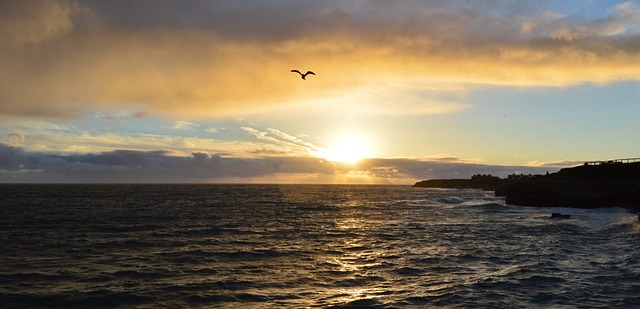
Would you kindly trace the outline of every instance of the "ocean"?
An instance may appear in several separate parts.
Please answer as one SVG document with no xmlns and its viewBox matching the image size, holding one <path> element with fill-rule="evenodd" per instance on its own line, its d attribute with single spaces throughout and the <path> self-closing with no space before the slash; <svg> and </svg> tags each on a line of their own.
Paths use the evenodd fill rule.
<svg viewBox="0 0 640 309">
<path fill-rule="evenodd" d="M 0 184 L 0 308 L 414 308 L 437 307 L 466 308 L 637 308 L 640 302 L 640 225 L 635 214 L 620 208 L 585 209 L 517 207 L 504 204 L 504 199 L 480 190 L 429 189 L 404 186 L 357 185 L 32 185 Z M 548 218 L 553 211 L 571 215 L 571 219 L 559 220 Z"/>
</svg>

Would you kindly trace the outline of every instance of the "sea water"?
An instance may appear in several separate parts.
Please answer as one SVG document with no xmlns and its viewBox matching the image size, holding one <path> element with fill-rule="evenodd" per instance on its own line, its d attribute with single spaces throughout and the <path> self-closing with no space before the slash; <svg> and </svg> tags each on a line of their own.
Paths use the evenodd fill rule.
<svg viewBox="0 0 640 309">
<path fill-rule="evenodd" d="M 294 308 L 359 307 L 388 308 L 459 307 L 515 308 L 528 307 L 632 307 L 640 305 L 640 229 L 635 214 L 621 208 L 583 209 L 518 207 L 506 205 L 503 199 L 485 191 L 414 188 L 405 186 L 331 185 L 0 185 L 0 306 L 10 308 L 54 307 L 67 308 L 145 308 L 168 307 Z M 552 211 L 572 215 L 568 220 L 550 220 Z"/>
</svg>

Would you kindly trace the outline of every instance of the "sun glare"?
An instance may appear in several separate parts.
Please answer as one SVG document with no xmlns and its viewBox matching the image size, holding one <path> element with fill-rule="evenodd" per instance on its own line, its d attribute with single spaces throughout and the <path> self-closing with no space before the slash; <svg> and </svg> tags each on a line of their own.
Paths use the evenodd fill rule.
<svg viewBox="0 0 640 309">
<path fill-rule="evenodd" d="M 361 160 L 366 158 L 370 156 L 369 152 L 370 150 L 368 146 L 365 142 L 360 139 L 344 139 L 329 149 L 326 149 L 322 155 L 326 159 L 335 162 L 343 163 L 348 164 L 353 164 L 357 163 Z"/>
</svg>

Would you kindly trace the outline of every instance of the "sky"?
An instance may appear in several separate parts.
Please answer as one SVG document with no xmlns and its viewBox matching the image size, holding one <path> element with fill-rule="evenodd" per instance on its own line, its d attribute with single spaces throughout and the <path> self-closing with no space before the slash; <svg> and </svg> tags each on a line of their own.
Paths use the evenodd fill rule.
<svg viewBox="0 0 640 309">
<path fill-rule="evenodd" d="M 477 173 L 504 177 L 513 173 L 546 173 L 591 161 L 640 157 L 640 1 L 400 0 L 309 1 L 301 0 L 137 1 L 25 0 L 0 3 L 0 182 L 193 183 L 329 183 L 408 184 L 432 178 L 467 178 Z M 291 69 L 316 72 L 304 80 Z"/>
</svg>

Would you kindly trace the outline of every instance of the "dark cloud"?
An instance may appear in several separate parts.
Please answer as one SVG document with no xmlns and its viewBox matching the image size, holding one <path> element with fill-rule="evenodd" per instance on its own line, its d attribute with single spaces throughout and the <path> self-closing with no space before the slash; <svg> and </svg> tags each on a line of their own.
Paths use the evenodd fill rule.
<svg viewBox="0 0 640 309">
<path fill-rule="evenodd" d="M 17 147 L 0 144 L 0 181 L 8 182 L 208 182 L 233 177 L 250 179 L 281 173 L 331 173 L 331 165 L 311 158 L 241 158 L 225 157 L 216 154 L 194 153 L 189 157 L 173 156 L 165 151 L 140 151 L 120 150 L 95 154 L 65 155 L 30 152 Z"/>
<path fill-rule="evenodd" d="M 11 133 L 7 135 L 7 140 L 10 146 L 15 146 L 13 147 L 19 146 L 24 142 L 25 138 L 26 138 L 24 134 L 20 133 Z"/>
<path fill-rule="evenodd" d="M 459 27 L 474 31 L 473 23 L 483 23 L 501 16 L 505 17 L 541 13 L 546 1 L 417 1 L 413 0 L 391 1 L 350 1 L 326 0 L 322 1 L 306 0 L 267 0 L 263 1 L 241 0 L 222 0 L 218 1 L 198 0 L 185 1 L 155 0 L 128 1 L 124 0 L 108 1 L 79 1 L 92 10 L 107 27 L 129 31 L 145 29 L 210 31 L 219 35 L 237 40 L 253 39 L 266 40 L 287 40 L 318 33 L 339 31 L 344 32 L 368 33 L 377 32 L 382 34 L 402 35 L 424 33 L 435 34 L 444 29 L 436 25 L 444 24 L 446 28 Z M 493 21 L 494 26 L 504 26 L 504 19 L 501 25 Z"/>
<path fill-rule="evenodd" d="M 35 44 L 61 36 L 72 32 L 75 27 L 74 17 L 87 12 L 77 2 L 70 0 L 53 0 L 49 1 L 33 0 L 23 0 L 21 1 L 0 1 L 0 43 L 6 43 L 11 44 L 18 43 Z"/>
<path fill-rule="evenodd" d="M 140 1 L 82 1 L 86 6 L 99 13 L 98 20 L 106 26 L 123 31 L 156 30 L 208 31 L 215 34 L 240 40 L 247 39 L 282 39 L 294 37 L 303 33 L 305 29 L 320 22 L 320 18 L 314 18 L 327 4 L 320 4 L 316 1 L 249 1 L 245 0 L 229 1 L 209 1 L 199 0 L 195 1 L 147 0 Z"/>
<path fill-rule="evenodd" d="M 175 156 L 165 151 L 140 151 L 120 150 L 95 154 L 65 155 L 32 152 L 0 143 L 0 182 L 113 182 L 118 183 L 137 182 L 167 183 L 182 182 L 223 182 L 229 180 L 251 182 L 262 179 L 271 179 L 284 175 L 298 175 L 300 179 L 307 175 L 315 175 L 327 179 L 353 171 L 360 172 L 375 182 L 396 181 L 400 179 L 405 183 L 424 179 L 439 178 L 468 178 L 474 174 L 490 174 L 502 176 L 512 173 L 542 173 L 556 170 L 549 167 L 496 166 L 453 162 L 429 161 L 406 159 L 367 159 L 355 166 L 335 164 L 322 159 L 311 157 L 270 157 L 246 158 L 226 157 L 218 154 L 194 153 L 190 156 Z"/>
<path fill-rule="evenodd" d="M 367 166 L 371 173 L 377 177 L 388 177 L 402 175 L 407 178 L 420 179 L 462 178 L 469 178 L 473 175 L 478 174 L 491 174 L 495 176 L 506 177 L 507 175 L 515 173 L 520 174 L 540 174 L 557 171 L 561 165 L 540 167 L 532 166 L 514 166 L 492 165 L 451 161 L 435 160 L 420 160 L 404 158 L 390 159 L 381 158 L 379 159 L 368 159 L 359 166 Z"/>
</svg>

